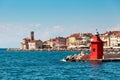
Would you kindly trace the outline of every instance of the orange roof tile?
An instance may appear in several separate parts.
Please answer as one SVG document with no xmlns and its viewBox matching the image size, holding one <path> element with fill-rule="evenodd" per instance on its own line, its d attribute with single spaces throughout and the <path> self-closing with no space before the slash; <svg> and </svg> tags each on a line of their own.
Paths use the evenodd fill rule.
<svg viewBox="0 0 120 80">
<path fill-rule="evenodd" d="M 38 42 L 40 40 L 30 40 L 30 42 Z"/>
<path fill-rule="evenodd" d="M 81 35 L 78 33 L 74 33 L 76 34 L 73 34 L 69 37 L 79 37 Z"/>
<path fill-rule="evenodd" d="M 25 38 L 23 40 L 30 42 L 28 41 L 32 40 L 29 38 Z"/>
</svg>

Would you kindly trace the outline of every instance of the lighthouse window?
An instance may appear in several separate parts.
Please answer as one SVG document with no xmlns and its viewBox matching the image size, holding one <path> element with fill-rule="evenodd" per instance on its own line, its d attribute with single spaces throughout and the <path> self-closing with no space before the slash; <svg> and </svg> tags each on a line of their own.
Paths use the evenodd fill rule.
<svg viewBox="0 0 120 80">
<path fill-rule="evenodd" d="M 93 48 L 93 52 L 95 52 L 95 50 L 97 49 Z"/>
</svg>

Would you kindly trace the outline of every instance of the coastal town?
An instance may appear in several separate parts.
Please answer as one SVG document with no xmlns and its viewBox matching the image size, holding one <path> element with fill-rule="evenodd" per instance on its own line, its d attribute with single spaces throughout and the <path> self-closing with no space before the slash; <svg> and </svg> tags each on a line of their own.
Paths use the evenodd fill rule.
<svg viewBox="0 0 120 80">
<path fill-rule="evenodd" d="M 120 0 L 0 0 L 0 80 L 120 80 Z"/>
<path fill-rule="evenodd" d="M 92 38 L 94 34 L 90 33 L 79 33 L 71 34 L 70 36 L 66 37 L 59 37 L 61 36 L 53 38 L 52 38 L 46 41 L 43 41 L 34 39 L 34 31 L 31 31 L 30 36 L 29 38 L 23 38 L 23 40 L 20 44 L 20 50 L 89 50 L 90 48 Z M 103 41 L 104 47 L 103 45 L 104 49 L 120 49 L 120 31 L 109 31 L 101 34 L 99 34 L 101 39 Z"/>
</svg>

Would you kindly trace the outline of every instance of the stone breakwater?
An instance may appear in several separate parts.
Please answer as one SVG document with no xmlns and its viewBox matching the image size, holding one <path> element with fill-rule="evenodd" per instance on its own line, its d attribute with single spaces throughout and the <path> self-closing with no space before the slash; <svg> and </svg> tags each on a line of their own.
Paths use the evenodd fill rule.
<svg viewBox="0 0 120 80">
<path fill-rule="evenodd" d="M 90 56 L 90 54 L 85 54 L 81 53 L 80 54 L 76 54 L 72 55 L 74 56 L 70 55 L 66 57 L 66 61 L 67 61 L 70 62 L 68 61 L 73 62 L 77 62 L 87 60 L 89 60 Z"/>
<path fill-rule="evenodd" d="M 91 61 L 90 58 L 90 54 L 78 53 L 80 54 L 68 55 L 65 60 L 68 62 L 80 62 Z M 120 61 L 120 52 L 111 52 L 107 51 L 109 52 L 104 52 L 103 59 L 99 59 L 100 62 L 100 60 L 105 61 L 116 61 L 114 60 Z M 94 61 L 95 61 L 95 60 L 94 59 Z M 98 61 L 98 60 L 97 59 L 97 61 Z"/>
</svg>

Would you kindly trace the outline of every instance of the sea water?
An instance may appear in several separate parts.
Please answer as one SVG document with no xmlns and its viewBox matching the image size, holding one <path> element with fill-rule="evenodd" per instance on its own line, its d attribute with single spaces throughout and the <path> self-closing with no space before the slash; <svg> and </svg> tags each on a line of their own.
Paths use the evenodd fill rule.
<svg viewBox="0 0 120 80">
<path fill-rule="evenodd" d="M 2 50 L 0 50 L 0 80 L 120 80 L 120 62 L 106 62 L 98 64 L 97 63 L 83 62 L 67 62 L 59 61 L 64 58 L 68 55 L 78 54 L 80 52 L 64 51 L 7 51 L 4 49 Z"/>
</svg>

